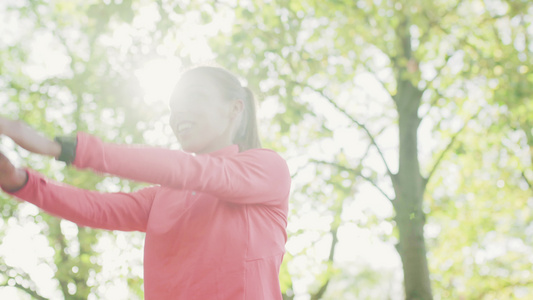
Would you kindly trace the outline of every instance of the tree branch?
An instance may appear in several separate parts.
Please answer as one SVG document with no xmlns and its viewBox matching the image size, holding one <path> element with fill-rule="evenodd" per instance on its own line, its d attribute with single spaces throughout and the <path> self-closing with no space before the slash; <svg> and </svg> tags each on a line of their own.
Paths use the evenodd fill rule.
<svg viewBox="0 0 533 300">
<path fill-rule="evenodd" d="M 300 171 L 304 169 L 308 166 L 309 166 L 309 163 L 305 163 L 305 164 L 299 167 L 298 168 L 291 176 L 291 179 L 294 179 L 295 176 L 299 174 Z"/>
<path fill-rule="evenodd" d="M 523 178 L 526 182 L 528 185 L 531 190 L 533 187 L 531 183 L 528 179 L 527 176 L 526 176 L 524 171 L 522 171 L 521 174 Z"/>
<path fill-rule="evenodd" d="M 468 119 L 464 124 L 454 135 L 451 140 L 446 147 L 440 154 L 428 175 L 425 179 L 424 186 L 425 187 L 441 162 L 445 155 L 452 147 L 460 133 L 464 130 L 470 121 L 477 116 L 478 116 L 482 109 L 481 107 L 477 112 Z"/>
<path fill-rule="evenodd" d="M 380 148 L 377 144 L 373 136 L 365 125 L 359 122 L 345 111 L 345 110 L 338 106 L 333 99 L 329 98 L 322 89 L 314 88 L 306 84 L 298 83 L 300 82 L 293 81 L 294 83 L 302 86 L 307 87 L 314 91 L 318 93 L 323 97 L 340 112 L 358 126 L 363 129 L 371 141 L 371 144 L 375 146 L 386 168 L 388 175 L 392 177 L 393 175 L 385 158 Z"/>
<path fill-rule="evenodd" d="M 393 198 L 388 195 L 378 186 L 376 182 L 370 178 L 365 176 L 358 172 L 355 172 L 354 170 L 344 166 L 331 162 L 324 161 L 320 160 L 313 160 L 315 159 L 311 160 L 311 161 L 318 164 L 329 165 L 337 168 L 351 173 L 356 177 L 358 176 L 364 179 L 370 183 L 388 199 L 389 201 L 393 202 Z"/>
<path fill-rule="evenodd" d="M 338 238 L 337 233 L 341 223 L 341 215 L 343 208 L 344 202 L 346 198 L 340 198 L 340 205 L 336 207 L 335 212 L 334 219 L 331 226 L 330 232 L 332 236 L 332 240 L 330 248 L 330 252 L 328 258 L 328 270 L 332 266 L 334 259 L 335 252 L 336 246 L 338 242 Z M 316 300 L 321 299 L 326 291 L 329 284 L 331 280 L 331 276 L 328 276 L 327 280 L 324 282 L 317 292 L 311 295 L 311 300 Z"/>
<path fill-rule="evenodd" d="M 373 77 L 389 95 L 391 98 L 391 99 L 393 98 L 390 92 L 387 88 L 386 83 L 378 77 L 375 73 L 370 71 L 371 68 L 369 67 L 367 62 L 365 61 L 363 62 L 362 62 L 364 69 L 373 76 Z"/>
<path fill-rule="evenodd" d="M 427 112 L 421 117 L 419 117 L 420 122 L 426 118 L 429 114 L 430 112 L 432 107 L 435 107 L 437 103 L 440 98 L 444 98 L 444 96 L 436 89 L 435 89 L 432 91 L 436 93 L 436 97 L 429 103 L 429 108 Z"/>
<path fill-rule="evenodd" d="M 40 300 L 50 300 L 40 295 L 34 290 L 28 287 L 25 287 L 18 283 L 13 284 L 15 285 L 10 285 L 6 282 L 7 283 L 0 284 L 0 287 L 13 287 L 19 289 L 23 291 L 34 298 Z"/>
<path fill-rule="evenodd" d="M 12 267 L 7 265 L 0 257 L 0 261 L 3 266 L 2 271 L 5 275 L 9 274 L 11 270 L 16 273 L 16 276 L 5 276 L 8 278 L 2 283 L 0 283 L 0 287 L 13 287 L 19 289 L 23 291 L 34 298 L 40 300 L 49 300 L 37 293 L 37 292 L 33 287 L 37 285 L 32 281 L 27 273 L 17 268 Z M 24 280 L 28 282 L 28 287 L 26 287 L 16 281 L 15 277 L 20 277 Z M 9 282 L 12 278 L 15 282 L 12 286 Z"/>
<path fill-rule="evenodd" d="M 338 240 L 337 233 L 339 225 L 334 225 L 336 226 L 332 226 L 330 233 L 332 234 L 332 241 L 330 249 L 330 253 L 328 259 L 328 263 L 332 264 L 333 262 L 334 255 L 336 246 L 338 242 Z M 310 299 L 313 300 L 317 300 L 322 298 L 331 280 L 330 276 L 326 281 L 320 288 L 316 293 L 312 294 Z M 340 217 L 340 211 L 342 211 L 342 209 L 337 213 L 337 217 Z"/>
</svg>

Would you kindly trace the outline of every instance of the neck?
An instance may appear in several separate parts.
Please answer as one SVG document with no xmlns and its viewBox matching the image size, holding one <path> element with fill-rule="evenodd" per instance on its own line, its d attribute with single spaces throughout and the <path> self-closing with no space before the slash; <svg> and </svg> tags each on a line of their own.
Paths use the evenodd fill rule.
<svg viewBox="0 0 533 300">
<path fill-rule="evenodd" d="M 218 143 L 214 145 L 210 145 L 203 149 L 195 153 L 200 154 L 204 154 L 214 152 L 230 146 L 234 144 L 230 141 L 226 141 L 222 143 Z"/>
</svg>

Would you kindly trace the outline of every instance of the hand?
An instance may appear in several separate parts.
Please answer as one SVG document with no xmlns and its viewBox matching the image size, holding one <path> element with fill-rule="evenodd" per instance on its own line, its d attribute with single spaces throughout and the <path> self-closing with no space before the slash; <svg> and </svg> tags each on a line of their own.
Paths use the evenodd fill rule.
<svg viewBox="0 0 533 300">
<path fill-rule="evenodd" d="M 1 151 L 0 153 L 0 187 L 6 191 L 15 191 L 23 187 L 26 183 L 28 178 L 25 170 L 15 168 L 13 164 L 9 160 Z"/>
<path fill-rule="evenodd" d="M 23 122 L 18 120 L 11 120 L 4 117 L 0 116 L 0 135 L 4 135 L 9 137 L 17 144 L 28 151 L 39 154 L 50 156 L 57 158 L 61 152 L 61 144 L 47 138 Z"/>
</svg>

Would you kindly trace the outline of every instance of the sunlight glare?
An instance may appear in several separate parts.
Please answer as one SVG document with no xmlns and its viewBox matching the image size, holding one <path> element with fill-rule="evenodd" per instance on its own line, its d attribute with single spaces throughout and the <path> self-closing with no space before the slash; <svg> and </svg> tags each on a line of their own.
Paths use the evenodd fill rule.
<svg viewBox="0 0 533 300">
<path fill-rule="evenodd" d="M 144 93 L 144 101 L 148 104 L 152 104 L 158 102 L 167 102 L 178 79 L 181 62 L 178 58 L 170 58 L 166 59 L 156 59 L 148 61 L 139 69 L 134 72 Z"/>
</svg>

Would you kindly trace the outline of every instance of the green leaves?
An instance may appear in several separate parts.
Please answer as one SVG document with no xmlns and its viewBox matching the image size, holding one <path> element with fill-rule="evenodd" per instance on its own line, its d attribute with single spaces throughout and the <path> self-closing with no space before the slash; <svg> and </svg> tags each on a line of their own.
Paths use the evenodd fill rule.
<svg viewBox="0 0 533 300">
<path fill-rule="evenodd" d="M 288 5 L 281 3 L 253 12 L 247 8 L 237 13 L 237 25 L 230 36 L 217 38 L 212 41 L 225 54 L 218 57 L 227 65 L 234 66 L 247 59 L 248 80 L 260 86 L 266 82 L 272 83 L 262 92 L 284 104 L 285 111 L 271 120 L 280 125 L 279 138 L 288 137 L 293 143 L 284 147 L 297 157 L 313 157 L 311 144 L 328 144 L 335 129 L 324 124 L 334 116 L 317 107 L 310 89 L 292 89 L 287 85 L 292 82 L 308 85 L 314 89 L 323 89 L 322 100 L 336 103 L 336 109 L 358 120 L 368 120 L 369 133 L 374 134 L 379 131 L 374 124 L 382 122 L 390 128 L 396 128 L 397 118 L 367 117 L 373 111 L 354 113 L 346 107 L 366 107 L 358 103 L 374 101 L 381 104 L 394 98 L 398 114 L 409 112 L 407 123 L 418 124 L 417 115 L 426 109 L 425 118 L 432 127 L 423 129 L 431 133 L 418 136 L 419 145 L 434 144 L 423 152 L 409 156 L 409 160 L 420 162 L 421 167 L 410 172 L 427 174 L 446 146 L 466 121 L 475 116 L 460 134 L 445 156 L 424 196 L 422 207 L 428 223 L 446 233 L 446 237 L 431 236 L 429 257 L 439 263 L 431 263 L 434 279 L 442 275 L 457 278 L 462 276 L 460 267 L 437 270 L 434 265 L 449 263 L 442 261 L 449 252 L 459 253 L 452 261 L 457 262 L 464 258 L 460 248 L 471 243 L 482 228 L 488 232 L 496 228 L 491 222 L 490 208 L 498 207 L 497 214 L 514 215 L 502 207 L 501 198 L 489 199 L 496 191 L 477 193 L 488 188 L 489 181 L 473 182 L 482 176 L 476 172 L 462 179 L 473 184 L 457 187 L 457 181 L 443 178 L 457 178 L 456 169 L 473 170 L 485 167 L 477 164 L 484 151 L 482 137 L 496 149 L 500 140 L 492 125 L 495 115 L 484 109 L 476 113 L 486 100 L 512 109 L 512 113 L 502 115 L 510 124 L 531 130 L 529 90 L 532 85 L 530 76 L 516 70 L 531 70 L 531 53 L 520 48 L 520 39 L 528 25 L 524 13 L 512 21 L 523 20 L 520 26 L 511 26 L 509 21 L 517 15 L 517 10 L 483 6 L 477 1 L 428 2 L 418 3 L 355 1 L 292 1 Z M 333 174 L 341 170 L 324 168 L 325 163 L 356 170 L 354 166 L 364 163 L 365 156 L 343 153 L 338 150 L 322 154 L 329 160 L 315 159 L 321 164 L 308 171 L 312 178 L 306 184 L 296 185 L 293 194 L 293 205 L 297 207 L 305 203 L 322 212 L 325 202 L 331 199 L 357 197 L 358 180 L 342 185 L 347 179 Z M 375 77 L 390 97 L 380 102 L 357 93 L 358 88 L 372 95 L 378 94 L 366 82 L 350 91 L 354 78 L 364 72 Z M 365 171 L 366 178 L 384 189 L 392 189 L 392 184 L 383 179 L 386 174 L 374 161 Z M 455 286 L 438 285 L 434 293 L 448 298 L 463 294 L 447 292 Z M 405 209 L 407 219 L 419 221 L 425 219 L 411 209 Z M 278 23 L 286 8 L 293 22 Z M 460 190 L 470 195 L 480 195 L 480 202 L 467 200 Z M 405 186 L 396 185 L 394 190 L 411 189 L 411 185 Z M 344 91 L 353 102 L 341 101 Z M 495 175 L 498 171 L 494 167 L 483 172 Z M 410 203 L 412 200 L 395 202 L 396 207 Z M 221 47 L 225 38 L 232 40 L 232 44 Z M 399 182 L 410 183 L 416 179 L 409 177 Z M 497 128 L 505 132 L 504 120 Z M 339 208 L 333 205 L 326 208 L 332 212 Z M 294 212 L 294 218 L 304 212 L 299 210 Z M 399 164 L 410 164 L 401 157 Z M 392 104 L 383 104 L 383 112 Z M 294 177 L 295 183 L 301 171 L 297 171 Z M 243 58 L 232 53 L 245 53 Z M 386 157 L 392 165 L 390 152 Z M 454 225 L 447 231 L 448 224 L 464 224 Z M 314 187 L 321 184 L 323 188 L 318 190 Z M 527 12 L 522 3 L 518 7 Z M 378 146 L 386 142 L 378 139 Z M 399 145 L 388 143 L 393 149 Z"/>
<path fill-rule="evenodd" d="M 399 208 L 404 203 L 418 203 L 421 208 L 404 207 L 406 220 L 419 222 L 427 215 L 425 230 L 434 296 L 441 298 L 508 298 L 518 291 L 531 295 L 526 271 L 532 268 L 526 253 L 531 252 L 531 182 L 533 89 L 531 31 L 531 4 L 527 1 L 423 1 L 416 3 L 397 1 L 258 1 L 233 3 L 200 1 L 192 3 L 164 1 L 147 2 L 127 0 L 102 2 L 57 1 L 52 5 L 31 1 L 29 7 L 12 7 L 31 29 L 0 48 L 0 104 L 4 114 L 19 117 L 50 136 L 84 130 L 115 142 L 144 143 L 146 134 L 163 131 L 167 104 L 148 105 L 132 73 L 145 61 L 165 53 L 183 54 L 187 41 L 178 33 L 191 12 L 199 24 L 208 24 L 224 13 L 234 22 L 229 32 L 221 31 L 207 39 L 218 63 L 240 75 L 245 83 L 258 94 L 259 107 L 273 109 L 263 121 L 265 146 L 278 150 L 288 159 L 293 175 L 288 241 L 303 241 L 301 251 L 287 253 L 279 278 L 285 297 L 320 296 L 325 299 L 372 299 L 389 297 L 401 283 L 394 275 L 400 268 L 394 265 L 383 271 L 365 263 L 338 263 L 342 258 L 316 257 L 316 242 L 330 253 L 340 253 L 356 237 L 339 235 L 338 245 L 327 238 L 354 226 L 373 230 L 384 224 L 395 225 L 392 231 L 377 236 L 390 246 L 401 238 L 391 210 L 380 208 L 380 200 Z M 43 231 L 57 251 L 53 268 L 58 269 L 57 280 L 68 295 L 68 283 L 74 284 L 81 298 L 96 292 L 85 281 L 100 268 L 95 262 L 100 253 L 91 249 L 101 232 L 83 229 L 75 238 L 65 239 L 55 220 L 43 214 L 34 219 L 51 227 Z M 69 62 L 66 73 L 36 82 L 25 67 L 32 62 L 32 40 L 46 31 Z M 49 161 L 30 157 L 29 163 L 47 175 L 83 188 L 132 190 L 138 186 L 132 182 L 104 178 L 68 168 L 63 170 Z M 401 191 L 415 189 L 416 174 L 427 175 L 462 124 L 480 108 L 481 112 L 467 125 L 443 158 L 421 198 L 396 201 Z M 409 162 L 400 157 L 399 116 L 408 110 L 411 114 L 405 123 L 418 124 L 421 117 L 420 128 L 411 129 L 410 142 L 416 136 L 419 143 L 410 148 Z M 0 204 L 3 226 L 18 220 L 16 202 L 2 194 Z M 412 176 L 393 183 L 383 159 L 397 180 L 399 165 L 416 162 L 421 166 L 412 168 Z M 135 295 L 142 297 L 140 277 L 122 273 Z M 61 256 L 62 251 L 78 243 L 88 246 L 78 255 Z M 151 5 L 156 19 L 139 26 L 139 17 Z M 189 54 L 180 56 L 184 67 L 195 62 Z M 321 223 L 302 225 L 309 216 L 318 216 Z M 355 204 L 370 201 L 372 206 L 361 208 Z M 338 133 L 353 128 L 353 137 Z"/>
</svg>

